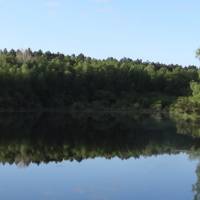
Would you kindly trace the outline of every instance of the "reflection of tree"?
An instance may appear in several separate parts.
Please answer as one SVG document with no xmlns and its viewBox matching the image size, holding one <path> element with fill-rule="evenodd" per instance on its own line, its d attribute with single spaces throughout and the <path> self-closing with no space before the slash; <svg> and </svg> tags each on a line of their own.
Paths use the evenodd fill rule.
<svg viewBox="0 0 200 200">
<path fill-rule="evenodd" d="M 0 114 L 0 162 L 5 163 L 14 163 L 21 166 L 27 166 L 32 162 L 40 164 L 42 162 L 47 163 L 51 161 L 74 160 L 81 161 L 82 159 L 93 158 L 101 156 L 106 158 L 110 158 L 117 156 L 122 159 L 126 159 L 132 157 L 147 156 L 165 153 L 176 153 L 183 150 L 188 150 L 198 148 L 200 143 L 199 139 L 191 137 L 187 135 L 176 134 L 176 124 L 169 120 L 162 121 L 154 118 L 137 115 L 118 113 L 78 113 L 62 113 L 55 115 L 55 113 L 33 114 L 16 114 L 12 113 L 12 115 L 6 114 Z"/>
<path fill-rule="evenodd" d="M 199 163 L 196 170 L 197 180 L 196 184 L 193 185 L 193 190 L 195 193 L 194 200 L 200 200 L 200 163 Z"/>
<path fill-rule="evenodd" d="M 196 168 L 196 175 L 197 179 L 196 177 L 197 180 L 195 184 L 193 185 L 194 199 L 195 200 L 200 200 L 200 160 L 199 162 L 200 154 L 200 150 L 198 149 L 192 149 L 189 153 L 190 159 L 193 160 L 197 160 L 199 161 Z"/>
<path fill-rule="evenodd" d="M 184 121 L 177 121 L 177 133 L 188 135 L 190 135 L 194 137 L 200 137 L 200 125 L 199 121 L 186 121 L 182 120 Z"/>
<path fill-rule="evenodd" d="M 172 115 L 171 118 L 174 122 L 176 124 L 177 132 L 177 133 L 181 134 L 188 135 L 198 138 L 199 137 L 200 139 L 200 116 L 195 114 L 196 113 L 189 114 L 185 114 L 181 113 L 181 114 Z"/>
</svg>

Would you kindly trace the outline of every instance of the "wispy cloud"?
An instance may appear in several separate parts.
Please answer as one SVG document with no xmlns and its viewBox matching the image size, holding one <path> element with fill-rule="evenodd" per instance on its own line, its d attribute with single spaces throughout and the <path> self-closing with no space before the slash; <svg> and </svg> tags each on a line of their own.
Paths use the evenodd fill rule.
<svg viewBox="0 0 200 200">
<path fill-rule="evenodd" d="M 102 13 L 111 13 L 113 11 L 113 7 L 112 6 L 113 0 L 88 0 L 92 3 L 95 4 L 96 9 L 97 7 L 97 12 Z"/>
<path fill-rule="evenodd" d="M 95 3 L 104 4 L 111 3 L 113 1 L 111 0 L 90 0 L 90 1 Z"/>
<path fill-rule="evenodd" d="M 45 7 L 47 8 L 48 12 L 52 14 L 56 14 L 60 7 L 61 7 L 61 3 L 60 0 L 46 0 L 45 3 Z"/>
<path fill-rule="evenodd" d="M 61 3 L 59 0 L 47 0 L 45 3 L 46 7 L 50 9 L 56 9 L 60 7 Z"/>
</svg>

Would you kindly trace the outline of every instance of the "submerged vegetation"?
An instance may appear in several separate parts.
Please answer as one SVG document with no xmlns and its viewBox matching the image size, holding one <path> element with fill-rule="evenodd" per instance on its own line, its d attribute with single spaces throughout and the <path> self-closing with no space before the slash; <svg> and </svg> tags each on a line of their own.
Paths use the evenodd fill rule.
<svg viewBox="0 0 200 200">
<path fill-rule="evenodd" d="M 67 56 L 59 53 L 55 53 L 38 51 L 33 52 L 29 49 L 23 51 L 17 50 L 11 50 L 9 51 L 5 50 L 0 51 L 0 86 L 1 90 L 0 101 L 0 110 L 7 110 L 64 109 L 74 109 L 83 110 L 89 108 L 101 110 L 106 109 L 134 110 L 149 109 L 156 111 L 176 111 L 189 113 L 192 112 L 200 112 L 200 86 L 199 69 L 194 66 L 183 67 L 179 65 L 166 65 L 158 63 L 146 62 L 124 58 L 120 60 L 109 58 L 102 60 L 86 57 L 83 54 Z"/>
</svg>

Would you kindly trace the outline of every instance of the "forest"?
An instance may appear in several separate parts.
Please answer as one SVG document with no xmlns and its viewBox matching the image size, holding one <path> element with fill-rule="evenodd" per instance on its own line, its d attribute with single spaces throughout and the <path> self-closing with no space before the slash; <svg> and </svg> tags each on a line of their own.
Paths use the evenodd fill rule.
<svg viewBox="0 0 200 200">
<path fill-rule="evenodd" d="M 169 65 L 151 62 L 143 62 L 141 59 L 133 60 L 129 58 L 123 58 L 119 60 L 111 57 L 106 59 L 98 59 L 87 57 L 82 54 L 78 55 L 66 55 L 59 53 L 43 52 L 42 50 L 34 51 L 30 49 L 22 50 L 9 50 L 5 49 L 0 51 L 0 110 L 4 111 L 11 110 L 81 110 L 89 109 L 102 110 L 110 109 L 116 110 L 141 110 L 148 109 L 156 111 L 169 111 L 173 113 L 200 113 L 200 70 L 195 66 L 189 66 L 185 67 L 178 65 Z"/>
</svg>

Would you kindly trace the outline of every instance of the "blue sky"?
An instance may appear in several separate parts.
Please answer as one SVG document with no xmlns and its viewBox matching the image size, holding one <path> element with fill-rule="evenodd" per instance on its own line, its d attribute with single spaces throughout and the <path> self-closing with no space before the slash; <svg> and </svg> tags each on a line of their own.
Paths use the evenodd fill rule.
<svg viewBox="0 0 200 200">
<path fill-rule="evenodd" d="M 34 0 L 30 1 L 24 0 L 0 0 L 0 17 L 1 21 L 0 38 L 0 48 L 31 48 L 35 50 L 41 49 L 45 51 L 50 50 L 54 52 L 58 51 L 67 54 L 76 54 L 83 53 L 89 56 L 99 58 L 114 57 L 118 58 L 125 57 L 130 57 L 134 59 L 140 58 L 146 60 L 158 62 L 179 64 L 186 65 L 194 64 L 199 65 L 200 63 L 195 57 L 195 51 L 200 45 L 200 0 L 100 0 Z"/>
</svg>

